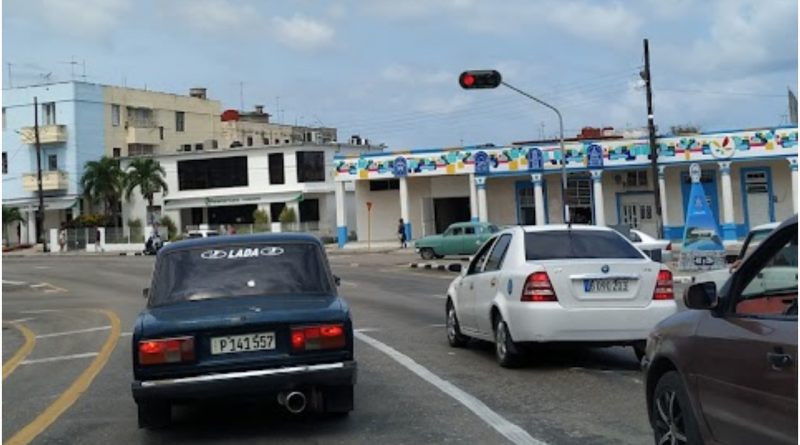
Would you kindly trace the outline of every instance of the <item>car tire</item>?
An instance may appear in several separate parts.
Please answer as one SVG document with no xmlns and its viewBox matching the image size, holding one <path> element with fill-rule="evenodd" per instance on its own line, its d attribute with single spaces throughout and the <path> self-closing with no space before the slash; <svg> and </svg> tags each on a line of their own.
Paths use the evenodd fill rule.
<svg viewBox="0 0 800 445">
<path fill-rule="evenodd" d="M 495 339 L 495 356 L 499 365 L 506 368 L 513 368 L 519 366 L 521 361 L 521 357 L 518 346 L 514 343 L 506 323 L 502 318 L 498 316 L 495 323 L 494 335 Z"/>
<path fill-rule="evenodd" d="M 332 417 L 346 417 L 354 408 L 354 385 L 345 385 L 343 386 L 335 386 L 324 388 L 324 411 L 327 416 Z"/>
<path fill-rule="evenodd" d="M 655 443 L 673 443 L 681 445 L 703 444 L 703 441 L 698 429 L 697 422 L 684 385 L 677 371 L 670 371 L 660 376 L 652 397 L 650 418 L 654 434 Z"/>
<path fill-rule="evenodd" d="M 448 342 L 451 347 L 465 347 L 469 341 L 469 338 L 461 333 L 456 311 L 452 301 L 448 300 L 446 307 L 446 329 Z"/>
<path fill-rule="evenodd" d="M 145 428 L 150 429 L 159 428 L 167 426 L 171 423 L 171 406 L 169 403 L 159 402 L 145 402 L 137 404 L 138 408 L 138 424 L 139 428 Z"/>
<path fill-rule="evenodd" d="M 435 253 L 432 248 L 422 248 L 420 251 L 421 258 L 426 260 L 430 260 L 435 258 Z"/>
</svg>

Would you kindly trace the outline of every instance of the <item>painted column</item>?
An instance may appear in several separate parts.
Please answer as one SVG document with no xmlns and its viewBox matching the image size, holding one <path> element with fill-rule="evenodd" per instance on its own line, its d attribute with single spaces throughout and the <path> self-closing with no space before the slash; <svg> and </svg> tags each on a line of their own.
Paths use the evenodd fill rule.
<svg viewBox="0 0 800 445">
<path fill-rule="evenodd" d="M 719 162 L 722 191 L 722 200 L 723 214 L 722 223 L 723 239 L 727 241 L 734 241 L 737 239 L 736 230 L 736 225 L 734 219 L 733 194 L 732 189 L 732 183 L 730 173 L 731 162 Z"/>
<path fill-rule="evenodd" d="M 660 192 L 660 203 L 662 211 L 662 226 L 664 233 L 664 238 L 669 239 L 667 236 L 667 229 L 666 229 L 669 225 L 667 207 L 667 195 L 665 175 L 665 167 L 661 166 L 658 169 L 658 184 Z"/>
<path fill-rule="evenodd" d="M 26 224 L 27 222 L 27 234 L 28 232 L 27 241 L 30 244 L 36 244 L 38 240 L 37 241 L 36 234 L 36 211 L 31 209 L 28 213 Z"/>
<path fill-rule="evenodd" d="M 790 164 L 792 185 L 793 213 L 798 213 L 798 157 L 789 157 L 788 160 Z"/>
<path fill-rule="evenodd" d="M 593 182 L 593 198 L 595 225 L 606 226 L 604 207 L 604 200 L 602 182 L 602 170 L 591 170 L 591 174 Z"/>
<path fill-rule="evenodd" d="M 412 240 L 412 228 L 410 220 L 409 211 L 408 192 L 407 177 L 400 177 L 399 180 L 400 204 L 401 212 L 401 217 L 403 220 L 406 240 Z"/>
<path fill-rule="evenodd" d="M 347 214 L 345 202 L 345 181 L 335 181 L 335 197 L 336 211 L 337 233 L 337 243 L 340 248 L 346 244 L 348 232 L 347 227 Z"/>
<path fill-rule="evenodd" d="M 486 177 L 476 177 L 475 181 L 477 189 L 479 221 L 482 222 L 488 222 L 488 212 L 486 190 Z"/>
<path fill-rule="evenodd" d="M 478 202 L 476 185 L 475 176 L 474 174 L 469 174 L 469 182 L 470 202 L 470 206 L 471 222 L 478 222 L 479 218 Z"/>
<path fill-rule="evenodd" d="M 544 225 L 546 220 L 544 201 L 542 182 L 543 180 L 543 176 L 540 172 L 531 174 L 531 178 L 534 188 L 535 214 L 535 225 Z"/>
</svg>

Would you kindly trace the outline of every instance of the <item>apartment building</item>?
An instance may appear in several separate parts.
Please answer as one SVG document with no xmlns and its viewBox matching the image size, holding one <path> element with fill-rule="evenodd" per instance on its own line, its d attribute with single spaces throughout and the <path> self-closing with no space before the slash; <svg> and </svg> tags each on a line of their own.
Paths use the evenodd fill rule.
<svg viewBox="0 0 800 445">
<path fill-rule="evenodd" d="M 257 105 L 253 111 L 226 110 L 221 115 L 221 147 L 228 148 L 264 146 L 271 146 L 294 145 L 306 143 L 319 144 L 325 144 L 337 141 L 337 132 L 336 128 L 320 127 L 296 126 L 270 122 L 270 114 L 265 112 L 263 106 Z"/>
</svg>

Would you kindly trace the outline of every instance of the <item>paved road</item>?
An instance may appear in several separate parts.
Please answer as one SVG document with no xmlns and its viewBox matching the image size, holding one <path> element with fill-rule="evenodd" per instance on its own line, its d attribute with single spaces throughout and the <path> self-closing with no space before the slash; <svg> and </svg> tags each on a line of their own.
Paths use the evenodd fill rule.
<svg viewBox="0 0 800 445">
<path fill-rule="evenodd" d="M 127 257 L 14 258 L 3 261 L 3 431 L 6 442 L 13 436 L 21 443 L 71 443 L 94 444 L 121 443 L 165 444 L 170 443 L 467 443 L 640 444 L 651 441 L 645 412 L 642 379 L 632 351 L 625 348 L 576 348 L 540 350 L 523 369 L 507 370 L 495 365 L 490 344 L 475 344 L 466 349 L 452 349 L 447 346 L 443 325 L 443 294 L 452 275 L 439 272 L 414 271 L 398 265 L 408 263 L 403 258 L 374 254 L 332 256 L 334 271 L 343 278 L 341 289 L 351 304 L 358 335 L 355 352 L 360 365 L 356 396 L 356 411 L 346 420 L 328 420 L 290 416 L 270 402 L 184 407 L 177 409 L 173 428 L 152 432 L 136 428 L 136 407 L 130 395 L 130 328 L 143 303 L 140 289 L 147 286 L 153 264 L 151 258 Z"/>
</svg>

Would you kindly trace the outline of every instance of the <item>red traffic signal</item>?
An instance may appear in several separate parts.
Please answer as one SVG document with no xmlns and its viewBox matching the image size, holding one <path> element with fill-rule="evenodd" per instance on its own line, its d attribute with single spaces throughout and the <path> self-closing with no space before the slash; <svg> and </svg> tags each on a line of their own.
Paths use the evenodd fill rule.
<svg viewBox="0 0 800 445">
<path fill-rule="evenodd" d="M 497 88 L 502 82 L 502 76 L 497 70 L 473 70 L 463 72 L 459 78 L 459 83 L 462 88 L 467 89 L 478 89 Z"/>
</svg>

